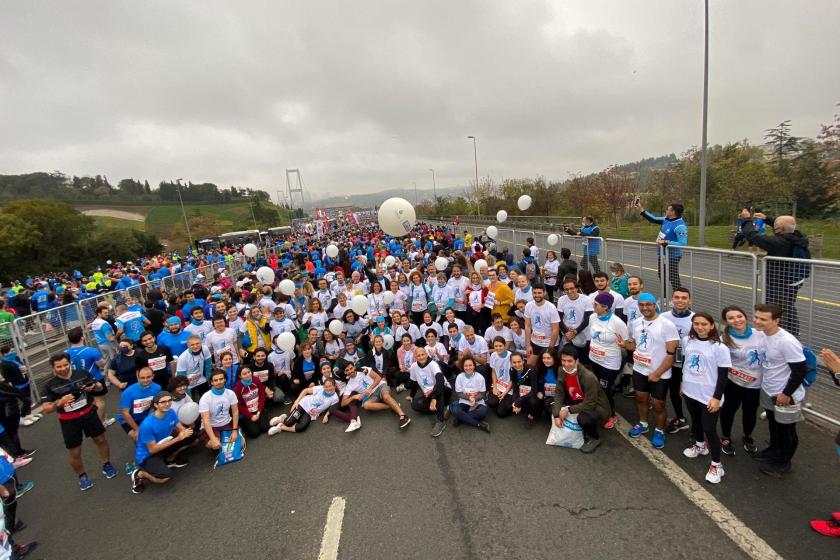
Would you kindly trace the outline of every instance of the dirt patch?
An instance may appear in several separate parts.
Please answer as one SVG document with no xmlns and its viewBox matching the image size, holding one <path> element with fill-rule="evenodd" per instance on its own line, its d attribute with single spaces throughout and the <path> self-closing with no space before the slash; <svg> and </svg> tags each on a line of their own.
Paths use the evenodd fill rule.
<svg viewBox="0 0 840 560">
<path fill-rule="evenodd" d="M 89 216 L 93 216 L 108 217 L 134 221 L 145 221 L 145 216 L 137 213 L 120 210 L 110 209 L 103 209 L 92 209 L 82 210 L 82 213 Z"/>
</svg>

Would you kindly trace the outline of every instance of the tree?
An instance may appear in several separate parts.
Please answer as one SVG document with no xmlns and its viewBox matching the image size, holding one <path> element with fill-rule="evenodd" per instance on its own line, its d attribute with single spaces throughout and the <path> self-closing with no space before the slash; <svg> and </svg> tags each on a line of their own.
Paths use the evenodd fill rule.
<svg viewBox="0 0 840 560">
<path fill-rule="evenodd" d="M 590 195 L 602 210 L 611 214 L 617 231 L 621 226 L 621 218 L 628 210 L 637 187 L 638 175 L 627 171 L 616 166 L 612 166 L 601 173 L 591 183 L 592 190 Z"/>
</svg>

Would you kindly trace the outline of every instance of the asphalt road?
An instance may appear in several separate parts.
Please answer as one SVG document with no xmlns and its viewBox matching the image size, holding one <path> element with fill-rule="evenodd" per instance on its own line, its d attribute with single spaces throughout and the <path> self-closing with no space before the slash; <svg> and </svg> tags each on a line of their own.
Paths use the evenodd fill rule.
<svg viewBox="0 0 840 560">
<path fill-rule="evenodd" d="M 547 423 L 528 430 L 522 418 L 491 419 L 492 434 L 450 425 L 440 439 L 428 437 L 432 419 L 416 416 L 406 432 L 399 432 L 392 413 L 364 414 L 362 431 L 347 435 L 341 423 L 313 424 L 305 434 L 283 434 L 250 442 L 244 461 L 213 470 L 211 453 L 194 449 L 190 463 L 167 487 L 150 487 L 143 495 L 132 495 L 126 474 L 108 481 L 100 474 L 93 444 L 84 443 L 84 458 L 96 486 L 82 494 L 66 461 L 55 416 L 22 430 L 24 445 L 39 448 L 34 462 L 20 471 L 20 480 L 35 480 L 35 489 L 20 500 L 19 516 L 29 524 L 18 541 L 39 540 L 37 558 L 174 559 L 207 557 L 317 559 L 328 508 L 336 495 L 347 499 L 338 555 L 340 559 L 443 558 L 627 558 L 648 555 L 664 558 L 747 558 L 722 530 L 618 432 L 604 433 L 604 443 L 594 455 L 545 446 Z M 839 542 L 813 533 L 806 522 L 840 509 L 840 479 L 831 434 L 803 425 L 794 471 L 784 480 L 767 479 L 744 453 L 723 460 L 728 474 L 717 488 L 701 483 L 784 558 L 836 558 Z M 701 481 L 708 464 L 681 457 L 687 435 L 671 436 L 664 452 L 693 478 Z M 131 457 L 131 445 L 118 426 L 108 430 L 114 464 L 120 467 Z M 632 421 L 632 401 L 619 397 L 619 409 Z M 760 422 L 757 440 L 765 438 L 766 423 Z"/>
</svg>

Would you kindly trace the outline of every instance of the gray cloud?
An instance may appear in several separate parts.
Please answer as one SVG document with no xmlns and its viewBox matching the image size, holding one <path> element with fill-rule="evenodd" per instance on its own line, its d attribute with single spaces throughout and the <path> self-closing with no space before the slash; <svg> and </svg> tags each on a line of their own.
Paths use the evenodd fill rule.
<svg viewBox="0 0 840 560">
<path fill-rule="evenodd" d="M 702 73 L 702 2 L 626 2 L 447 1 L 403 2 L 361 0 L 357 2 L 47 2 L 6 4 L 0 26 L 0 128 L 0 173 L 58 169 L 71 174 L 105 173 L 113 179 L 129 176 L 157 180 L 180 177 L 272 189 L 283 182 L 285 167 L 299 167 L 312 194 L 367 191 L 409 185 L 431 186 L 430 166 L 436 168 L 439 186 L 466 185 L 472 176 L 472 146 L 466 135 L 478 136 L 480 172 L 496 178 L 542 175 L 556 179 L 643 157 L 681 151 L 699 143 Z M 840 18 L 840 3 L 828 0 L 804 4 L 753 0 L 733 3 L 712 1 L 710 141 L 760 140 L 764 129 L 790 117 L 796 134 L 814 136 L 820 122 L 829 121 L 840 98 L 840 75 L 835 71 L 840 39 L 833 26 Z"/>
</svg>

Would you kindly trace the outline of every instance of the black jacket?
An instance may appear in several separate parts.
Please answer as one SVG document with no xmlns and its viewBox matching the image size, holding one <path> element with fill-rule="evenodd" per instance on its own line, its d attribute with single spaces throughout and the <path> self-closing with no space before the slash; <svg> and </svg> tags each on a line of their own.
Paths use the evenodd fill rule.
<svg viewBox="0 0 840 560">
<path fill-rule="evenodd" d="M 794 247 L 808 248 L 809 240 L 799 230 L 795 230 L 791 233 L 768 235 L 760 235 L 753 227 L 752 220 L 748 220 L 744 223 L 743 230 L 747 241 L 751 246 L 756 246 L 766 251 L 768 257 L 782 257 L 789 258 L 793 257 Z M 767 262 L 767 271 L 768 281 L 789 283 L 798 281 L 801 277 L 796 269 L 802 266 L 801 264 L 773 260 Z M 764 221 L 772 227 L 774 221 L 773 217 L 768 216 Z"/>
</svg>

